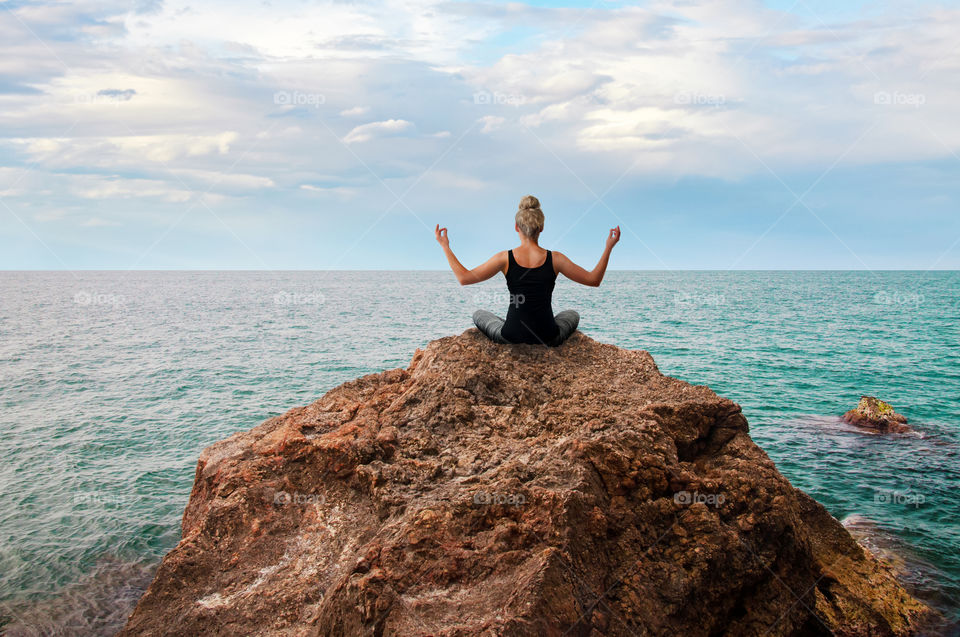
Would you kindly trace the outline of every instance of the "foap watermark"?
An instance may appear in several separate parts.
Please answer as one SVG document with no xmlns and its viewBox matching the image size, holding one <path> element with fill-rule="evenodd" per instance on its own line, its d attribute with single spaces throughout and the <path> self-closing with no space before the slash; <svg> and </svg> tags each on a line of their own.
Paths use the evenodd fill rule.
<svg viewBox="0 0 960 637">
<path fill-rule="evenodd" d="M 889 504 L 901 506 L 912 506 L 916 509 L 927 501 L 923 494 L 908 489 L 906 490 L 881 490 L 874 494 L 874 503 L 886 505 Z"/>
<path fill-rule="evenodd" d="M 726 304 L 726 299 L 723 294 L 713 293 L 699 293 L 679 292 L 674 295 L 674 304 L 682 306 L 703 306 L 718 307 Z"/>
<path fill-rule="evenodd" d="M 84 504 L 100 506 L 110 505 L 117 506 L 121 506 L 129 504 L 136 500 L 136 497 L 128 494 L 99 492 L 78 492 L 73 495 L 73 503 L 76 505 Z"/>
<path fill-rule="evenodd" d="M 272 500 L 274 504 L 279 506 L 294 505 L 325 505 L 326 499 L 323 494 L 294 492 L 278 491 L 274 493 Z"/>
<path fill-rule="evenodd" d="M 683 505 L 691 505 L 699 502 L 707 506 L 716 507 L 720 506 L 725 502 L 725 498 L 723 494 L 705 493 L 701 493 L 697 491 L 692 491 L 683 490 L 675 492 L 673 499 L 676 504 Z"/>
<path fill-rule="evenodd" d="M 473 496 L 473 503 L 478 506 L 493 505 L 518 506 L 523 506 L 526 502 L 526 496 L 522 493 L 501 493 L 481 491 L 476 491 Z"/>
<path fill-rule="evenodd" d="M 325 301 L 325 296 L 320 292 L 312 292 L 308 293 L 281 291 L 274 295 L 273 300 L 275 305 L 281 306 L 304 305 L 322 305 Z"/>
<path fill-rule="evenodd" d="M 297 90 L 291 91 L 279 91 L 274 93 L 273 98 L 274 104 L 281 106 L 306 106 L 318 108 L 326 102 L 325 94 L 309 92 L 302 92 Z"/>
<path fill-rule="evenodd" d="M 878 105 L 907 106 L 918 108 L 926 103 L 926 98 L 925 94 L 919 93 L 904 93 L 897 91 L 890 92 L 884 91 L 879 91 L 874 94 L 874 104 Z"/>
<path fill-rule="evenodd" d="M 720 107 L 726 104 L 726 97 L 721 94 L 706 94 L 693 91 L 679 91 L 674 96 L 674 103 L 679 105 Z"/>
<path fill-rule="evenodd" d="M 73 300 L 75 304 L 83 306 L 106 306 L 115 307 L 125 304 L 125 299 L 123 295 L 107 293 L 101 293 L 85 290 L 81 290 L 74 293 Z"/>
<path fill-rule="evenodd" d="M 506 305 L 517 307 L 525 303 L 525 295 L 521 294 L 513 294 L 508 291 L 500 289 L 496 290 L 491 289 L 489 290 L 479 290 L 473 297 L 474 304 L 481 306 L 485 306 L 496 307 Z"/>
<path fill-rule="evenodd" d="M 497 105 L 518 107 L 526 102 L 525 96 L 521 94 L 511 93 L 505 93 L 497 91 L 492 92 L 484 89 L 474 93 L 473 96 L 474 103 L 478 105 Z"/>
<path fill-rule="evenodd" d="M 879 305 L 903 307 L 904 306 L 912 306 L 917 309 L 923 302 L 925 298 L 923 294 L 918 292 L 907 292 L 896 290 L 891 291 L 887 290 L 880 290 L 874 296 L 874 303 Z"/>
</svg>

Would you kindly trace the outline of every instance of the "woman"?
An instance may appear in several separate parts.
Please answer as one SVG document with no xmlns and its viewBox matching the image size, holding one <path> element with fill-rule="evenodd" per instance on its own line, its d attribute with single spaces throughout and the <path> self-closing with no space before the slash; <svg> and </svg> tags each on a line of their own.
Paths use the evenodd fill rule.
<svg viewBox="0 0 960 637">
<path fill-rule="evenodd" d="M 501 271 L 505 276 L 510 296 L 506 321 L 486 310 L 477 310 L 472 317 L 476 326 L 493 341 L 500 343 L 538 343 L 551 346 L 560 345 L 575 331 L 579 322 L 579 314 L 572 310 L 563 311 L 554 316 L 552 312 L 552 295 L 557 275 L 562 274 L 577 283 L 595 287 L 601 284 L 612 248 L 620 238 L 619 226 L 610 230 L 602 256 L 593 271 L 586 271 L 561 253 L 544 249 L 537 243 L 544 226 L 544 217 L 537 197 L 529 195 L 521 200 L 515 219 L 515 227 L 520 239 L 520 246 L 514 249 L 497 253 L 486 262 L 472 270 L 467 270 L 450 250 L 447 228 L 436 226 L 435 237 L 443 248 L 450 266 L 461 286 L 485 281 Z"/>
</svg>

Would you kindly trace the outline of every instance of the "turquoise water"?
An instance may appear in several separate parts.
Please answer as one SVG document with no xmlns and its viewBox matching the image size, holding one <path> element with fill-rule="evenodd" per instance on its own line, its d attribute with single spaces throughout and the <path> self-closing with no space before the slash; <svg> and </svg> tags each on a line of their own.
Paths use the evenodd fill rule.
<svg viewBox="0 0 960 637">
<path fill-rule="evenodd" d="M 206 445 L 322 395 L 327 390 L 359 375 L 407 364 L 415 349 L 435 338 L 464 331 L 476 306 L 502 311 L 508 302 L 502 280 L 461 288 L 448 272 L 133 272 L 30 273 L 0 272 L 0 625 L 10 634 L 110 634 L 121 625 L 161 557 L 178 542 L 180 517 L 189 495 L 197 456 Z M 578 308 L 583 332 L 599 340 L 651 352 L 663 373 L 708 386 L 743 405 L 754 437 L 793 484 L 815 497 L 837 518 L 867 519 L 879 539 L 908 559 L 910 586 L 956 619 L 960 618 L 960 453 L 960 272 L 611 272 L 598 290 L 558 280 L 554 309 Z M 869 436 L 840 423 L 836 416 L 854 406 L 861 394 L 878 395 L 907 415 L 916 433 L 892 436 Z"/>
</svg>

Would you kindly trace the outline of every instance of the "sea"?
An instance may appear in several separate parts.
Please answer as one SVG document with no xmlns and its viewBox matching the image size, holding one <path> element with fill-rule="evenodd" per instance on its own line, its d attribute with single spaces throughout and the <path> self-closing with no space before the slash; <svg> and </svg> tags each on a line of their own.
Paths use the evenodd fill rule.
<svg viewBox="0 0 960 637">
<path fill-rule="evenodd" d="M 199 454 L 205 446 L 317 398 L 339 384 L 365 374 L 408 365 L 417 347 L 469 328 L 476 307 L 504 314 L 509 300 L 502 277 L 474 286 L 459 286 L 451 273 L 420 271 L 147 271 L 6 272 L 0 279 L 0 635 L 111 635 L 121 628 L 165 553 L 176 545 Z M 586 288 L 560 278 L 554 294 L 554 310 L 577 309 L 582 332 L 599 341 L 650 352 L 663 373 L 710 388 L 742 405 L 754 439 L 793 484 L 815 498 L 865 542 L 892 562 L 911 591 L 958 624 L 960 609 L 960 271 L 610 271 L 599 288 Z M 882 398 L 910 419 L 911 433 L 877 436 L 844 424 L 838 416 L 855 406 L 862 394 Z"/>
</svg>

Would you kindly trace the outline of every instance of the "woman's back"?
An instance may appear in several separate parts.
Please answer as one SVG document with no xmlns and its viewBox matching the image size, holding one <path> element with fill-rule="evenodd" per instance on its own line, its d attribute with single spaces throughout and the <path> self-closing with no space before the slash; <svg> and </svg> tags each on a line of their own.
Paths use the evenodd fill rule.
<svg viewBox="0 0 960 637">
<path fill-rule="evenodd" d="M 510 294 L 510 302 L 505 320 L 484 309 L 477 309 L 473 315 L 473 320 L 478 329 L 496 343 L 523 343 L 556 346 L 561 344 L 576 330 L 579 323 L 579 314 L 573 310 L 565 310 L 554 316 L 552 312 L 552 294 L 558 274 L 583 285 L 598 286 L 603 278 L 611 251 L 621 235 L 619 227 L 611 229 L 601 258 L 593 270 L 588 271 L 576 264 L 562 253 L 546 250 L 539 245 L 538 238 L 544 227 L 544 218 L 538 199 L 530 194 L 521 199 L 515 218 L 515 226 L 521 245 L 516 249 L 498 252 L 477 268 L 469 270 L 457 259 L 450 247 L 446 228 L 435 226 L 435 238 L 443 248 L 450 266 L 462 286 L 487 280 L 499 273 L 504 273 Z"/>
<path fill-rule="evenodd" d="M 552 252 L 547 249 L 545 258 L 540 265 L 533 267 L 526 267 L 519 265 L 512 249 L 508 253 L 508 264 L 505 277 L 510 295 L 510 301 L 505 322 L 501 332 L 503 337 L 513 343 L 549 343 L 555 339 L 559 332 L 552 310 L 552 295 L 557 275 L 554 269 Z"/>
</svg>

